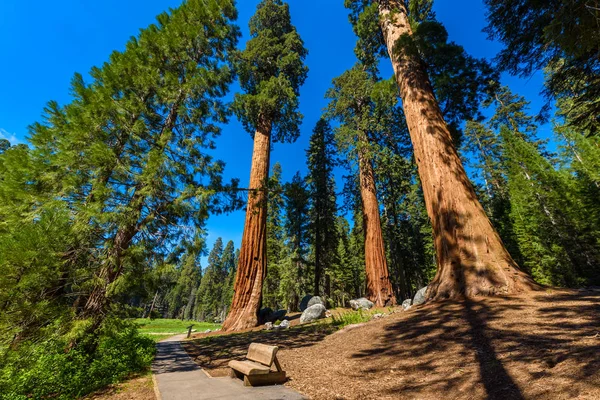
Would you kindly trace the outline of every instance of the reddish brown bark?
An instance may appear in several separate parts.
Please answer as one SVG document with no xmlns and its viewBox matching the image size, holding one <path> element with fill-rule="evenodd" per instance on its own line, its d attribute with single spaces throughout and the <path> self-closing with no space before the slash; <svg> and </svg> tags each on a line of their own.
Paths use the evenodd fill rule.
<svg viewBox="0 0 600 400">
<path fill-rule="evenodd" d="M 270 142 L 271 124 L 265 123 L 256 130 L 255 134 L 249 187 L 250 191 L 237 271 L 235 280 L 233 301 L 228 315 L 221 328 L 226 331 L 240 330 L 253 327 L 258 324 L 258 312 L 262 302 L 262 291 L 263 281 L 266 274 L 266 236 L 267 198 L 266 185 L 268 178 L 270 155 Z"/>
<path fill-rule="evenodd" d="M 461 296 L 505 294 L 533 289 L 537 286 L 528 275 L 522 272 L 507 251 L 480 204 L 466 174 L 436 100 L 428 77 L 420 60 L 394 47 L 402 35 L 413 35 L 403 1 L 395 0 L 379 0 L 380 24 L 399 88 L 425 198 L 427 211 L 432 224 L 438 265 L 438 271 L 428 290 L 428 297 L 436 299 Z"/>
<path fill-rule="evenodd" d="M 359 150 L 359 165 L 360 187 L 365 235 L 365 265 L 367 289 L 366 297 L 379 307 L 393 305 L 395 304 L 395 297 L 389 277 L 389 275 L 380 219 L 378 202 L 376 194 L 373 166 L 371 161 L 367 156 L 364 151 Z"/>
</svg>

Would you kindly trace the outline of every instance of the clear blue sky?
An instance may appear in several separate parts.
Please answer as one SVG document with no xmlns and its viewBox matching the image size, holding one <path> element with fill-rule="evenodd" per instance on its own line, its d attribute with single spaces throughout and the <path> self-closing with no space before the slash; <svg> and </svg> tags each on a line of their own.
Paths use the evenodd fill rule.
<svg viewBox="0 0 600 400">
<path fill-rule="evenodd" d="M 113 50 L 122 50 L 127 40 L 142 28 L 153 22 L 156 15 L 170 7 L 176 7 L 181 0 L 71 0 L 45 1 L 1 0 L 0 5 L 0 123 L 0 137 L 5 137 L 14 142 L 26 142 L 27 126 L 40 118 L 44 105 L 51 99 L 63 104 L 69 102 L 69 82 L 75 72 L 87 73 L 92 66 L 102 64 Z M 333 79 L 356 63 L 353 51 L 355 39 L 342 0 L 289 0 L 293 21 L 310 52 L 306 62 L 310 69 L 308 78 L 301 91 L 300 105 L 304 118 L 301 136 L 295 144 L 276 144 L 272 157 L 272 164 L 278 161 L 282 164 L 284 179 L 289 180 L 297 170 L 305 173 L 305 152 L 312 129 L 326 104 L 324 94 Z M 485 24 L 485 8 L 482 0 L 436 0 L 434 8 L 438 18 L 446 27 L 452 40 L 465 47 L 471 55 L 491 59 L 501 48 L 500 44 L 488 41 L 481 31 Z M 226 162 L 226 177 L 240 177 L 242 186 L 248 182 L 252 147 L 252 140 L 237 121 L 233 120 L 224 130 L 217 144 L 216 156 Z M 232 239 L 239 247 L 244 221 L 244 211 L 233 214 L 211 217 L 208 226 L 209 234 L 208 243 L 209 249 L 219 235 L 226 241 Z M 503 75 L 503 83 L 532 102 L 532 108 L 536 113 L 544 102 L 539 95 L 544 77 L 539 72 L 525 80 Z M 239 42 L 242 48 L 247 38 L 247 24 L 259 0 L 238 0 L 239 17 L 238 22 L 244 35 Z"/>
</svg>

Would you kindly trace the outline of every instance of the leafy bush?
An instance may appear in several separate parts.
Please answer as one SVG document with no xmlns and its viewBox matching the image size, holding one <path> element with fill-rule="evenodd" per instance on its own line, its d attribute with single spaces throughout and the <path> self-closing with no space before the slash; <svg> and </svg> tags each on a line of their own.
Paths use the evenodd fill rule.
<svg viewBox="0 0 600 400">
<path fill-rule="evenodd" d="M 132 322 L 120 320 L 108 320 L 104 324 L 97 338 L 83 336 L 72 349 L 66 337 L 56 337 L 41 343 L 22 343 L 17 350 L 4 350 L 0 360 L 0 399 L 13 400 L 36 398 L 70 399 L 84 395 L 112 383 L 116 383 L 131 374 L 148 368 L 153 358 L 155 349 L 153 340 L 138 334 L 136 325 Z"/>
</svg>

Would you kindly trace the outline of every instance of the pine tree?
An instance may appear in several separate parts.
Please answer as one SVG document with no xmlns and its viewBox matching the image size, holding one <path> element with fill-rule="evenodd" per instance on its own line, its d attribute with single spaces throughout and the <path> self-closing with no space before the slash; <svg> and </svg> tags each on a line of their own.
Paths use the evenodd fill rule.
<svg viewBox="0 0 600 400">
<path fill-rule="evenodd" d="M 222 238 L 218 237 L 208 257 L 208 263 L 203 275 L 200 285 L 197 291 L 198 302 L 199 302 L 196 312 L 197 319 L 204 321 L 218 321 L 223 314 L 223 305 L 222 300 L 227 274 L 223 264 L 223 251 L 224 253 Z"/>
<path fill-rule="evenodd" d="M 223 325 L 223 330 L 237 330 L 255 326 L 258 321 L 257 314 L 262 302 L 262 287 L 266 272 L 266 242 L 267 194 L 265 188 L 268 177 L 271 142 L 294 142 L 298 136 L 301 114 L 297 111 L 299 90 L 306 78 L 308 68 L 302 63 L 308 52 L 291 21 L 288 5 L 280 0 L 262 0 L 249 24 L 251 37 L 244 50 L 237 55 L 237 68 L 240 84 L 245 93 L 236 95 L 233 106 L 236 114 L 248 132 L 254 134 L 254 144 L 246 219 L 240 252 L 240 259 L 231 310 Z"/>
<path fill-rule="evenodd" d="M 233 241 L 229 240 L 227 243 L 223 251 L 222 259 L 221 259 L 223 271 L 225 278 L 221 298 L 222 315 L 220 316 L 220 320 L 224 320 L 230 307 L 233 295 L 233 287 L 235 276 L 237 263 L 236 262 L 235 247 Z"/>
<path fill-rule="evenodd" d="M 224 165 L 205 153 L 214 145 L 212 139 L 220 133 L 219 124 L 226 120 L 227 111 L 221 100 L 233 78 L 227 59 L 237 43 L 238 29 L 232 22 L 238 13 L 230 0 L 191 1 L 158 16 L 156 25 L 152 25 L 128 42 L 123 52 L 114 52 L 102 67 L 91 69 L 91 83 L 85 83 L 81 75 L 76 75 L 72 84 L 73 101 L 63 107 L 51 101 L 46 109 L 45 122 L 31 126 L 32 153 L 36 163 L 47 168 L 39 181 L 57 198 L 61 198 L 73 213 L 73 227 L 79 242 L 65 252 L 65 264 L 82 263 L 95 268 L 93 280 L 87 280 L 75 307 L 82 318 L 91 320 L 89 331 L 96 330 L 109 310 L 111 300 L 118 292 L 120 279 L 131 265 L 137 268 L 136 256 L 150 248 L 170 247 L 183 236 L 192 241 L 197 240 L 185 232 L 199 232 L 188 227 L 201 228 L 214 201 L 212 193 L 222 186 L 220 175 Z"/>
<path fill-rule="evenodd" d="M 283 185 L 281 181 L 281 164 L 277 162 L 273 167 L 271 176 L 269 180 L 269 190 L 267 216 L 267 267 L 268 273 L 265 278 L 263 286 L 263 303 L 264 307 L 277 308 L 281 306 L 281 300 L 279 296 L 279 289 L 281 277 L 280 268 L 280 259 L 285 242 L 285 236 L 283 216 L 284 202 Z"/>
<path fill-rule="evenodd" d="M 293 177 L 291 182 L 285 184 L 284 188 L 285 208 L 285 226 L 287 242 L 287 255 L 292 258 L 282 270 L 282 284 L 287 287 L 285 299 L 288 310 L 294 310 L 298 309 L 301 293 L 307 293 L 310 287 L 312 282 L 307 255 L 308 255 L 309 233 L 309 193 L 306 187 L 306 180 L 297 172 Z"/>
<path fill-rule="evenodd" d="M 526 77 L 539 69 L 545 69 L 549 71 L 546 82 L 546 95 L 550 98 L 567 99 L 571 100 L 561 108 L 562 115 L 567 117 L 569 125 L 582 132 L 586 131 L 595 136 L 600 128 L 600 106 L 597 100 L 600 96 L 600 61 L 598 57 L 600 38 L 598 23 L 600 19 L 600 8 L 597 4 L 583 0 L 549 0 L 545 1 L 523 0 L 485 0 L 489 11 L 487 17 L 489 24 L 486 30 L 491 39 L 498 39 L 506 45 L 497 56 L 498 65 L 511 73 Z"/>
<path fill-rule="evenodd" d="M 335 261 L 338 244 L 336 221 L 337 209 L 335 186 L 333 171 L 335 164 L 335 146 L 333 132 L 326 120 L 320 119 L 317 123 L 311 136 L 307 153 L 307 163 L 309 172 L 307 177 L 307 181 L 310 199 L 310 207 L 309 211 L 311 240 L 314 256 L 314 278 L 313 293 L 317 296 L 324 294 L 329 298 L 331 294 L 331 276 L 328 269 Z M 324 292 L 320 288 L 325 287 Z"/>
</svg>

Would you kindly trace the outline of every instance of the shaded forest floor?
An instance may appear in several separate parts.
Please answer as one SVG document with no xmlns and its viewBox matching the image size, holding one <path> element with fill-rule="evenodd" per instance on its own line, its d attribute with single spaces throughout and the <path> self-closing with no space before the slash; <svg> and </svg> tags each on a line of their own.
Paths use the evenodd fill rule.
<svg viewBox="0 0 600 400">
<path fill-rule="evenodd" d="M 575 291 L 551 290 L 525 296 L 432 303 L 403 312 L 396 312 L 352 329 L 338 330 L 328 323 L 298 327 L 283 331 L 253 331 L 239 334 L 207 337 L 184 343 L 186 350 L 202 367 L 218 375 L 232 358 L 243 358 L 252 341 L 280 345 L 278 356 L 290 379 L 287 385 L 314 399 L 600 399 L 600 290 Z"/>
</svg>

